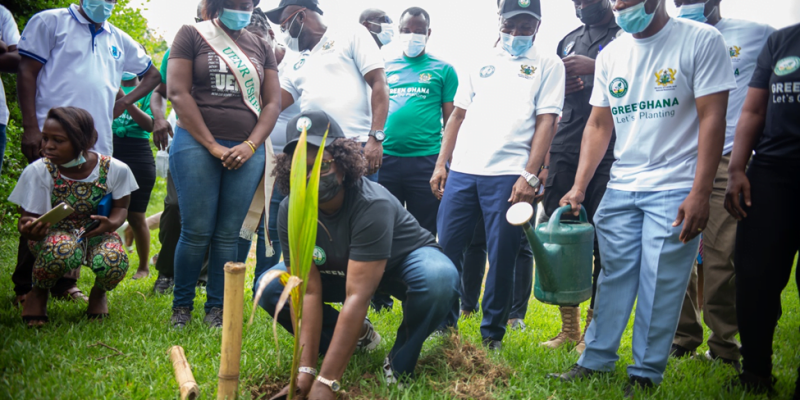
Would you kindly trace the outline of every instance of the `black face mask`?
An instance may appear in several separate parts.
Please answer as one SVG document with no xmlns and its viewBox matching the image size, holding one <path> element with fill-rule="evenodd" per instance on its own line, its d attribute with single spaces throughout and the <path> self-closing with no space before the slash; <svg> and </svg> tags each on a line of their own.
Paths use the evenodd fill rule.
<svg viewBox="0 0 800 400">
<path fill-rule="evenodd" d="M 602 0 L 597 3 L 587 6 L 582 9 L 576 7 L 576 15 L 585 25 L 595 25 L 604 19 L 607 15 L 610 4 L 608 0 Z"/>
<path fill-rule="evenodd" d="M 331 173 L 320 177 L 319 188 L 319 203 L 321 204 L 330 201 L 342 190 L 343 186 L 339 182 L 337 178 L 335 173 Z"/>
</svg>

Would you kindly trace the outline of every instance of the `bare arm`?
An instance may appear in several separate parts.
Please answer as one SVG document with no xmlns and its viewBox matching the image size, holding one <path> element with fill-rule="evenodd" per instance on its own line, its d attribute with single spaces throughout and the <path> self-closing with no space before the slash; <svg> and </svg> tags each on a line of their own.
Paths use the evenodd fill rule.
<svg viewBox="0 0 800 400">
<path fill-rule="evenodd" d="M 303 300 L 303 322 L 301 328 L 300 345 L 303 350 L 301 357 L 300 366 L 309 367 L 316 369 L 319 357 L 319 345 L 322 329 L 322 287 L 320 273 L 316 266 L 312 265 L 309 271 L 307 288 L 305 296 Z M 307 395 L 314 381 L 314 377 L 308 374 L 300 374 L 298 377 L 298 385 L 303 397 Z"/>
<path fill-rule="evenodd" d="M 295 101 L 293 97 L 290 93 L 285 90 L 281 89 L 281 106 L 282 104 L 281 111 L 282 111 L 292 105 Z"/>
<path fill-rule="evenodd" d="M 172 58 L 168 64 L 167 95 L 180 118 L 180 125 L 186 129 L 196 141 L 205 147 L 216 158 L 221 159 L 227 148 L 218 144 L 206 125 L 195 100 L 191 95 L 193 60 L 178 58 Z"/>
<path fill-rule="evenodd" d="M 16 44 L 11 46 L 8 46 L 7 51 L 1 54 L 0 55 L 0 72 L 5 73 L 17 73 L 18 71 L 21 56 L 18 53 Z"/>
<path fill-rule="evenodd" d="M 696 174 L 691 191 L 679 208 L 677 217 L 673 224 L 673 228 L 684 223 L 679 238 L 683 243 L 687 243 L 696 237 L 705 228 L 708 221 L 710 204 L 710 196 L 713 189 L 713 183 L 723 150 L 726 124 L 726 116 L 729 91 L 724 91 L 696 98 L 696 106 L 700 124 L 698 142 L 698 157 Z"/>
<path fill-rule="evenodd" d="M 556 114 L 542 114 L 536 116 L 535 123 L 535 129 L 531 144 L 530 157 L 524 169 L 528 172 L 537 175 L 549 151 L 553 136 L 555 131 L 554 127 L 557 116 Z M 512 189 L 510 197 L 508 201 L 514 204 L 521 202 L 533 203 L 537 189 L 531 186 L 524 177 L 520 176 Z"/>
<path fill-rule="evenodd" d="M 442 104 L 443 128 L 444 127 L 446 127 L 449 119 L 455 107 L 453 103 L 454 102 L 447 102 Z"/>
<path fill-rule="evenodd" d="M 166 119 L 166 105 L 167 89 L 166 84 L 163 82 L 158 85 L 151 95 L 150 105 L 153 116 L 153 141 L 156 147 L 160 150 L 166 150 L 169 142 L 168 136 L 169 137 L 173 136 L 172 127 Z"/>
<path fill-rule="evenodd" d="M 37 89 L 37 79 L 40 72 L 44 65 L 40 62 L 29 57 L 23 56 L 20 61 L 19 68 L 19 75 L 17 81 L 17 85 L 18 101 L 22 116 L 23 122 L 23 135 L 21 139 L 22 151 L 30 163 L 39 158 L 39 151 L 41 144 L 42 137 L 37 118 L 36 111 L 35 101 Z"/>
<path fill-rule="evenodd" d="M 372 90 L 371 104 L 372 116 L 372 121 L 371 130 L 383 130 L 388 113 L 389 99 L 389 91 L 385 76 L 385 71 L 382 67 L 371 71 L 364 75 L 365 80 Z M 382 143 L 370 136 L 364 148 L 364 154 L 368 164 L 368 173 L 373 174 L 378 171 L 382 163 L 383 153 Z"/>
<path fill-rule="evenodd" d="M 148 132 L 152 132 L 154 122 L 152 117 L 142 110 L 134 103 L 125 109 L 129 114 L 133 120 L 142 129 Z"/>
<path fill-rule="evenodd" d="M 150 93 L 161 83 L 161 74 L 155 67 L 151 66 L 144 75 L 139 85 L 133 90 L 122 98 L 117 101 L 114 107 L 114 112 L 113 117 L 116 118 L 120 116 L 125 109 Z"/>
<path fill-rule="evenodd" d="M 571 205 L 575 215 L 579 216 L 580 204 L 584 201 L 586 189 L 608 148 L 614 127 L 613 118 L 609 107 L 593 107 L 585 128 L 582 139 L 579 163 L 573 187 L 559 202 L 560 206 Z"/>
<path fill-rule="evenodd" d="M 430 181 L 431 189 L 434 195 L 441 200 L 448 175 L 446 165 L 451 160 L 455 145 L 458 133 L 466 115 L 467 110 L 455 106 L 452 112 L 445 127 L 440 151 L 432 177 Z"/>
<path fill-rule="evenodd" d="M 728 169 L 729 177 L 725 200 L 725 209 L 738 220 L 748 217 L 740 203 L 740 195 L 743 196 L 746 205 L 751 207 L 750 188 L 750 182 L 745 174 L 745 170 L 754 149 L 764 130 L 769 100 L 769 90 L 750 87 L 748 91 L 739 121 L 735 133 L 734 144 Z"/>
<path fill-rule="evenodd" d="M 330 346 L 322 365 L 319 375 L 325 378 L 340 380 L 355 349 L 363 327 L 364 320 L 367 314 L 370 301 L 383 275 L 387 260 L 365 262 L 349 260 L 346 287 L 346 297 L 342 307 Z"/>
</svg>

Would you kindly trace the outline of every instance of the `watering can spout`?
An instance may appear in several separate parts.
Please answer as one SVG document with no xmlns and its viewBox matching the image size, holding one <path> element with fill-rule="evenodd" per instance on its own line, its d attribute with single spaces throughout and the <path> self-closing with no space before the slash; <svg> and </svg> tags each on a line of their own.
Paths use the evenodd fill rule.
<svg viewBox="0 0 800 400">
<path fill-rule="evenodd" d="M 547 252 L 543 243 L 536 235 L 530 221 L 534 214 L 534 210 L 531 204 L 522 202 L 516 204 L 509 208 L 506 217 L 508 222 L 512 225 L 522 227 L 527 239 L 530 244 L 537 265 L 545 265 L 549 264 Z"/>
</svg>

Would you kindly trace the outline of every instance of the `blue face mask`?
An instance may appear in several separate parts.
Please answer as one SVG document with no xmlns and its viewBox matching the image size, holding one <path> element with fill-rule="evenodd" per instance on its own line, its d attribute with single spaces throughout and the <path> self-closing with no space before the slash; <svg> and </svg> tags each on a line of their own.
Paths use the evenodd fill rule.
<svg viewBox="0 0 800 400">
<path fill-rule="evenodd" d="M 67 163 L 59 165 L 61 166 L 59 167 L 66 168 L 72 168 L 83 164 L 87 161 L 84 156 L 82 152 L 77 158 Z"/>
<path fill-rule="evenodd" d="M 233 31 L 238 31 L 243 29 L 249 25 L 251 21 L 252 12 L 233 10 L 225 8 L 219 16 L 220 21 L 228 28 Z"/>
<path fill-rule="evenodd" d="M 678 18 L 684 18 L 692 20 L 703 23 L 707 22 L 707 18 L 704 13 L 705 3 L 697 3 L 699 4 L 684 5 L 679 7 L 679 11 Z"/>
<path fill-rule="evenodd" d="M 82 0 L 82 9 L 91 20 L 96 23 L 103 23 L 111 16 L 115 3 L 110 3 L 104 0 Z"/>
<path fill-rule="evenodd" d="M 137 78 L 137 75 L 132 73 L 127 72 L 123 72 L 122 79 L 122 81 L 129 81 L 134 79 Z"/>
<path fill-rule="evenodd" d="M 514 36 L 501 32 L 500 34 L 503 47 L 509 54 L 516 57 L 520 56 L 528 51 L 532 47 L 534 35 L 526 36 Z"/>
<path fill-rule="evenodd" d="M 400 33 L 400 41 L 402 44 L 403 50 L 406 56 L 413 58 L 419 56 L 424 50 L 426 46 L 427 36 L 422 34 Z"/>
<path fill-rule="evenodd" d="M 383 45 L 389 44 L 393 40 L 394 34 L 394 29 L 392 24 L 385 23 L 381 23 L 381 32 L 377 33 L 373 33 Z"/>
<path fill-rule="evenodd" d="M 639 33 L 645 30 L 651 23 L 654 17 L 655 13 L 647 14 L 645 10 L 645 3 L 648 1 L 646 0 L 636 5 L 620 11 L 614 11 L 616 22 L 625 32 L 633 34 Z M 658 0 L 657 8 L 660 4 L 660 0 Z"/>
</svg>

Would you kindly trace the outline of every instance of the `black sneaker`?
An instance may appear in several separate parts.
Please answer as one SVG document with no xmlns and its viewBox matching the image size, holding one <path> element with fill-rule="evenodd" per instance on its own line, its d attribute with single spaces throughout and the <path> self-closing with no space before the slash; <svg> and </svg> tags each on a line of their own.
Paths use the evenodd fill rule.
<svg viewBox="0 0 800 400">
<path fill-rule="evenodd" d="M 629 378 L 629 382 L 625 389 L 624 394 L 624 398 L 634 398 L 636 393 L 642 391 L 646 391 L 655 387 L 655 386 L 651 379 L 632 375 Z"/>
<path fill-rule="evenodd" d="M 696 354 L 695 350 L 691 350 L 687 348 L 677 344 L 673 343 L 670 350 L 670 356 L 674 358 L 694 357 Z"/>
<path fill-rule="evenodd" d="M 705 357 L 711 361 L 719 361 L 725 364 L 732 366 L 737 372 L 741 372 L 741 364 L 739 360 L 728 359 L 720 357 L 713 352 L 710 348 L 705 354 Z"/>
<path fill-rule="evenodd" d="M 548 374 L 548 377 L 553 378 L 559 379 L 565 382 L 571 382 L 579 379 L 590 378 L 594 376 L 601 375 L 609 373 L 608 372 L 590 369 L 583 367 L 576 363 L 572 366 L 570 370 L 564 373 L 554 373 Z"/>
<path fill-rule="evenodd" d="M 207 312 L 203 322 L 211 328 L 221 328 L 223 319 L 223 309 L 218 307 L 214 307 L 209 311 Z"/>
<path fill-rule="evenodd" d="M 489 338 L 484 338 L 482 342 L 483 346 L 488 350 L 491 351 L 498 351 L 502 349 L 502 342 L 499 340 L 497 340 Z"/>
<path fill-rule="evenodd" d="M 765 377 L 761 377 L 747 371 L 744 371 L 731 381 L 730 387 L 733 388 L 737 387 L 749 392 L 761 394 L 766 393 L 769 397 L 775 394 L 774 386 L 777 380 L 774 376 Z"/>
<path fill-rule="evenodd" d="M 185 327 L 189 323 L 191 319 L 191 308 L 185 307 L 180 307 L 176 308 L 173 308 L 173 313 L 171 319 L 172 327 L 175 329 L 181 329 Z"/>
<path fill-rule="evenodd" d="M 159 275 L 154 284 L 153 292 L 157 294 L 166 294 L 172 292 L 174 285 L 174 278 L 170 277 L 164 276 Z"/>
</svg>

